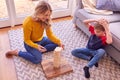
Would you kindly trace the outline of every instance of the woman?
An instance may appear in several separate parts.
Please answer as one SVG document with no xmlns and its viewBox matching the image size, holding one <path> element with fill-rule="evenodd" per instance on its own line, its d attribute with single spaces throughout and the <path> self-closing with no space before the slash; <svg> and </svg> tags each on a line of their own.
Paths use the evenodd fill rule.
<svg viewBox="0 0 120 80">
<path fill-rule="evenodd" d="M 40 1 L 35 8 L 33 15 L 26 17 L 23 23 L 24 40 L 24 46 L 27 52 L 17 51 L 18 50 L 8 51 L 6 54 L 7 57 L 9 57 L 13 55 L 22 57 L 23 58 L 29 61 L 30 61 L 35 64 L 41 63 L 42 59 L 42 53 L 50 51 L 52 51 L 58 46 L 62 47 L 62 48 L 64 47 L 60 40 L 54 35 L 51 29 L 50 21 L 50 17 L 52 12 L 51 6 L 49 5 L 50 4 L 44 1 Z M 46 33 L 47 37 L 43 37 L 44 30 Z"/>
</svg>

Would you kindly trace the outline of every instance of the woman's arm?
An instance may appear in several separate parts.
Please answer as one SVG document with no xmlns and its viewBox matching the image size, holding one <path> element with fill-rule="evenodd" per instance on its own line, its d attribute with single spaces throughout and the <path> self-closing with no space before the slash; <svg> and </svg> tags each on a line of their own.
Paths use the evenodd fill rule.
<svg viewBox="0 0 120 80">
<path fill-rule="evenodd" d="M 59 45 L 61 44 L 61 43 L 60 39 L 53 34 L 51 27 L 47 28 L 46 29 L 46 34 L 51 41 Z"/>
<path fill-rule="evenodd" d="M 38 48 L 38 44 L 35 43 L 30 39 L 31 33 L 30 25 L 29 27 L 24 26 L 23 28 L 24 38 L 24 42 L 28 45 L 32 47 L 37 49 Z"/>
<path fill-rule="evenodd" d="M 31 17 L 29 15 L 28 18 L 27 16 L 23 22 L 23 30 L 24 38 L 24 42 L 28 45 L 37 49 L 38 47 L 38 45 L 32 41 L 30 37 L 31 37 L 32 28 L 31 21 Z"/>
</svg>

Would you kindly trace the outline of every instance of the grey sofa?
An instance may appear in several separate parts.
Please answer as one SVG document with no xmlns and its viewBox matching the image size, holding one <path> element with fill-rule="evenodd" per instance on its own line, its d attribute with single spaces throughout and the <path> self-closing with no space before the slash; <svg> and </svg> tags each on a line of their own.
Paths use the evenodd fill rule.
<svg viewBox="0 0 120 80">
<path fill-rule="evenodd" d="M 111 15 L 99 15 L 91 14 L 85 11 L 82 7 L 82 2 L 81 1 L 83 0 L 76 0 L 77 5 L 76 8 L 73 18 L 73 22 L 75 25 L 89 36 L 90 36 L 90 34 L 88 30 L 83 23 L 83 20 L 88 19 L 92 19 L 93 18 L 94 19 L 105 18 L 109 21 L 110 25 L 110 30 L 112 34 L 113 38 L 113 43 L 110 45 L 106 47 L 106 51 L 108 54 L 109 55 L 116 61 L 120 64 L 120 12 L 115 12 Z"/>
</svg>

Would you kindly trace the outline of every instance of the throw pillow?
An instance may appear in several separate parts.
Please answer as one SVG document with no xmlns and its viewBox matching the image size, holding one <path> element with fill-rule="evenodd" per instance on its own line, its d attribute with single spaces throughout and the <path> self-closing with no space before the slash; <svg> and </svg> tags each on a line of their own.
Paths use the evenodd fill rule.
<svg viewBox="0 0 120 80">
<path fill-rule="evenodd" d="M 97 0 L 96 7 L 98 9 L 103 10 L 107 10 L 116 11 L 120 11 L 120 3 L 119 5 L 120 1 L 120 0 Z"/>
<path fill-rule="evenodd" d="M 103 14 L 108 15 L 109 14 L 113 14 L 113 12 L 112 11 L 104 10 L 100 10 L 96 9 L 96 0 L 82 0 L 82 3 L 85 10 L 90 13 L 97 14 Z M 104 0 L 100 0 L 102 1 Z"/>
</svg>

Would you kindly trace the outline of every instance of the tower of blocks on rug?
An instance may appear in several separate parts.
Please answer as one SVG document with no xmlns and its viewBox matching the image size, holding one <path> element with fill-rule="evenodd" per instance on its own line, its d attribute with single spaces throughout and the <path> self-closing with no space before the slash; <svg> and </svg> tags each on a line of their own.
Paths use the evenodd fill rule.
<svg viewBox="0 0 120 80">
<path fill-rule="evenodd" d="M 42 64 L 42 67 L 46 77 L 49 79 L 54 78 L 52 77 L 56 77 L 63 74 L 70 72 L 74 71 L 73 70 L 71 66 L 69 64 L 65 59 L 65 58 L 62 57 L 62 59 L 60 54 L 62 53 L 62 48 L 60 47 L 56 47 L 53 53 L 53 59 L 43 60 L 41 64 Z"/>
<path fill-rule="evenodd" d="M 53 61 L 54 68 L 59 68 L 61 63 L 61 55 L 60 55 L 62 52 L 62 48 L 60 47 L 56 47 L 54 51 L 53 56 L 54 60 Z"/>
</svg>

